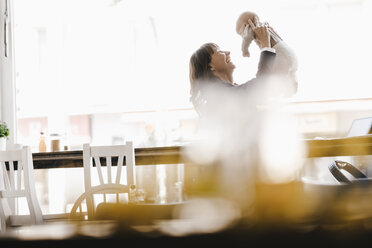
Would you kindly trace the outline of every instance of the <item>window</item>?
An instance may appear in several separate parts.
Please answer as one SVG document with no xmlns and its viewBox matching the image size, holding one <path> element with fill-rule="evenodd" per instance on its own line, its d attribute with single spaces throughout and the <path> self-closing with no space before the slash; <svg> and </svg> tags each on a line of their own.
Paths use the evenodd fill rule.
<svg viewBox="0 0 372 248">
<path fill-rule="evenodd" d="M 232 59 L 237 66 L 233 77 L 237 83 L 242 83 L 254 76 L 258 60 L 259 49 L 251 47 L 252 58 L 242 58 L 240 49 L 241 39 L 235 32 L 235 20 L 242 11 L 249 9 L 258 13 L 262 20 L 267 20 L 296 52 L 299 60 L 299 91 L 292 99 L 299 123 L 310 138 L 322 134 L 335 135 L 340 127 L 346 131 L 350 125 L 344 119 L 352 119 L 362 115 L 371 115 L 372 104 L 370 89 L 371 76 L 367 59 L 371 57 L 372 50 L 368 46 L 372 41 L 370 26 L 372 19 L 372 1 L 364 0 L 254 0 L 248 2 L 243 0 L 63 0 L 13 0 L 14 36 L 13 40 L 16 90 L 17 143 L 31 146 L 34 152 L 38 150 L 39 133 L 43 131 L 49 135 L 56 133 L 62 135 L 64 144 L 70 149 L 81 149 L 83 143 L 88 142 L 95 144 L 119 144 L 132 139 L 136 147 L 176 145 L 192 140 L 196 121 L 196 115 L 189 101 L 188 63 L 191 55 L 204 42 L 216 42 L 223 50 L 230 50 Z M 39 171 L 36 180 L 40 182 L 51 181 L 39 185 L 38 192 L 42 192 L 44 208 L 51 212 L 67 211 L 69 205 L 82 190 L 80 167 L 74 173 L 70 167 L 69 172 L 56 170 Z M 143 168 L 139 182 L 145 188 L 153 189 L 152 196 L 165 200 L 165 183 L 176 189 L 182 181 L 181 165 L 170 168 L 160 166 Z M 350 112 L 347 118 L 338 116 L 337 110 L 345 107 L 345 101 Z M 10 76 L 10 64 L 1 63 L 1 71 Z M 2 98 L 2 114 L 11 100 Z M 337 106 L 331 109 L 320 101 L 334 102 Z M 2 96 L 10 94 L 11 87 L 3 87 Z M 302 101 L 311 102 L 311 111 L 302 105 Z M 344 99 L 364 99 L 355 104 Z M 157 180 L 158 189 L 154 187 L 153 180 Z M 0 46 L 3 52 L 3 41 Z M 3 0 L 0 7 L 4 8 Z"/>
<path fill-rule="evenodd" d="M 136 136 L 136 146 L 171 145 L 181 144 L 191 139 L 196 116 L 189 101 L 188 62 L 190 56 L 201 44 L 211 41 L 232 52 L 231 56 L 237 67 L 234 76 L 236 83 L 242 83 L 254 76 L 259 52 L 257 48 L 253 50 L 252 58 L 248 59 L 241 57 L 240 38 L 234 31 L 235 20 L 240 13 L 248 8 L 258 13 L 262 20 L 267 20 L 296 52 L 299 59 L 299 89 L 292 101 L 359 98 L 370 97 L 369 85 L 371 80 L 367 61 L 372 52 L 367 46 L 372 40 L 369 24 L 372 20 L 372 5 L 370 1 L 323 1 L 319 0 L 305 1 L 292 0 L 278 1 L 271 0 L 245 1 L 206 0 L 201 1 L 141 0 L 126 1 L 114 0 L 69 0 L 18 0 L 14 3 L 15 39 L 15 62 L 17 95 L 18 143 L 32 145 L 36 151 L 40 131 L 62 134 L 64 144 L 72 149 L 81 147 L 83 142 L 104 143 L 120 143 Z"/>
</svg>

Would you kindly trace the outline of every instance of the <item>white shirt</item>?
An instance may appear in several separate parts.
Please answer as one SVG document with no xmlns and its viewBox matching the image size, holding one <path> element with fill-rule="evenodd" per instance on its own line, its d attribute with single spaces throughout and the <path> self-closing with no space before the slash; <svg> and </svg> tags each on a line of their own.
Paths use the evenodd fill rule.
<svg viewBox="0 0 372 248">
<path fill-rule="evenodd" d="M 273 48 L 269 47 L 265 47 L 261 49 L 261 52 L 265 51 L 269 51 L 270 52 L 276 53 L 276 50 Z"/>
</svg>

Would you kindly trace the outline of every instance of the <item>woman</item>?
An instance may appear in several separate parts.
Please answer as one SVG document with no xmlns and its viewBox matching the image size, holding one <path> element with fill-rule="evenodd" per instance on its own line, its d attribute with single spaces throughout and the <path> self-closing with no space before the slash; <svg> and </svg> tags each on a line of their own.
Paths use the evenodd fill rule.
<svg viewBox="0 0 372 248">
<path fill-rule="evenodd" d="M 197 112 L 201 115 L 211 115 L 220 113 L 225 108 L 227 114 L 231 114 L 232 107 L 235 111 L 238 106 L 244 103 L 261 101 L 265 99 L 265 86 L 269 80 L 270 76 L 275 75 L 272 69 L 275 57 L 275 50 L 271 47 L 269 27 L 266 23 L 265 25 L 255 24 L 249 19 L 249 25 L 251 26 L 261 50 L 260 60 L 256 77 L 241 85 L 235 84 L 233 80 L 233 73 L 235 66 L 230 59 L 230 52 L 221 50 L 215 43 L 208 43 L 203 45 L 191 56 L 189 68 L 190 72 L 191 100 Z"/>
<path fill-rule="evenodd" d="M 202 191 L 209 187 L 227 198 L 239 203 L 243 211 L 247 209 L 252 212 L 250 208 L 254 198 L 254 184 L 259 176 L 266 175 L 264 169 L 259 167 L 265 151 L 266 140 L 262 139 L 266 126 L 278 124 L 266 122 L 266 114 L 270 108 L 260 109 L 257 105 L 267 102 L 268 97 L 281 96 L 282 80 L 273 70 L 274 61 L 276 56 L 275 50 L 271 46 L 269 31 L 270 27 L 266 25 L 262 26 L 249 20 L 249 24 L 255 34 L 261 53 L 256 77 L 240 85 L 233 83 L 233 73 L 235 66 L 230 59 L 230 52 L 221 50 L 216 44 L 208 43 L 200 47 L 190 58 L 190 68 L 191 100 L 200 117 L 196 132 L 195 141 L 186 151 L 187 156 L 198 164 L 214 165 L 201 167 L 200 185 Z"/>
</svg>

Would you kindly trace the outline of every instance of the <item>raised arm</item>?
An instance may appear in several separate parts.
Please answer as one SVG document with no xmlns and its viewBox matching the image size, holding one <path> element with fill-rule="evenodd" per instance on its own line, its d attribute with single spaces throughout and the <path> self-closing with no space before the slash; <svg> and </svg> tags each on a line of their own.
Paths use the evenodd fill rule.
<svg viewBox="0 0 372 248">
<path fill-rule="evenodd" d="M 273 69 L 274 61 L 277 53 L 270 51 L 265 50 L 261 52 L 260 58 L 258 66 L 258 70 L 256 74 L 256 77 L 259 77 L 267 75 L 271 73 L 273 73 Z"/>
<path fill-rule="evenodd" d="M 260 60 L 258 66 L 258 70 L 256 74 L 256 77 L 264 76 L 266 74 L 270 73 L 272 70 L 273 65 L 276 54 L 275 53 L 275 49 L 271 48 L 270 36 L 269 27 L 267 24 L 263 25 L 258 22 L 256 26 L 249 18 L 248 22 L 250 26 L 256 37 L 257 43 L 261 50 Z"/>
</svg>

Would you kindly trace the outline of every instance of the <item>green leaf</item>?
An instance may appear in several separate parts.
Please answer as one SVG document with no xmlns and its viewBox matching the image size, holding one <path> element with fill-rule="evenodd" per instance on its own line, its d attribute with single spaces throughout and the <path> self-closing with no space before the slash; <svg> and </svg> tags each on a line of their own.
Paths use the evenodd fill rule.
<svg viewBox="0 0 372 248">
<path fill-rule="evenodd" d="M 9 128 L 8 128 L 6 123 L 1 121 L 0 122 L 0 138 L 7 137 L 9 136 Z"/>
</svg>

